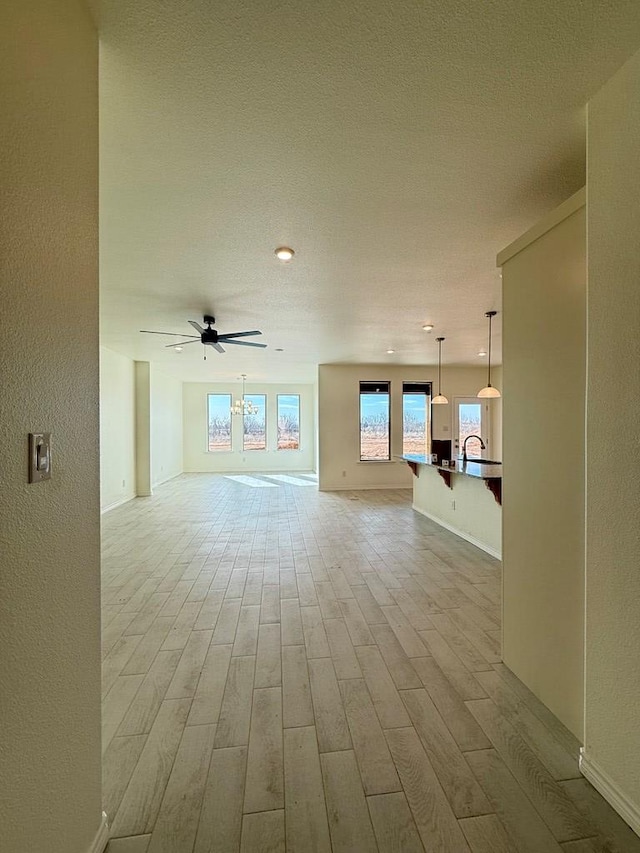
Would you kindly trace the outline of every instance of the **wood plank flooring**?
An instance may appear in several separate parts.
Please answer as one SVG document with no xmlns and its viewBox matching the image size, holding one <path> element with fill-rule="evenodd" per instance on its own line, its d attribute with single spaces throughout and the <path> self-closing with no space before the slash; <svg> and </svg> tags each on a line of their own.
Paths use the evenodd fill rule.
<svg viewBox="0 0 640 853">
<path fill-rule="evenodd" d="M 497 561 L 412 511 L 410 492 L 402 490 L 327 493 L 278 481 L 277 488 L 255 488 L 217 475 L 185 475 L 160 487 L 152 498 L 137 499 L 103 516 L 104 804 L 112 829 L 108 853 L 330 853 L 567 853 L 571 852 L 640 853 L 640 841 L 578 772 L 578 742 L 499 661 L 500 567 Z"/>
</svg>

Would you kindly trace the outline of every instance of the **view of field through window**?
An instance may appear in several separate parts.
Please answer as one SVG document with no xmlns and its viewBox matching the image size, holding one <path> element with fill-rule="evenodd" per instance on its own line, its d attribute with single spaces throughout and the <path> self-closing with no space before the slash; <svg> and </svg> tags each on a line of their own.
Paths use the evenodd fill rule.
<svg viewBox="0 0 640 853">
<path fill-rule="evenodd" d="M 482 419 L 482 403 L 460 403 L 458 412 L 459 428 L 459 450 L 462 454 L 465 439 L 471 435 L 481 435 Z M 480 442 L 476 439 L 471 439 L 467 445 L 467 456 L 470 457 L 480 458 L 482 454 Z"/>
<path fill-rule="evenodd" d="M 427 454 L 431 451 L 428 433 L 428 410 L 430 403 L 430 398 L 425 392 L 403 392 L 403 454 Z"/>
<path fill-rule="evenodd" d="M 209 394 L 207 402 L 208 408 L 208 448 L 209 452 L 224 451 L 230 452 L 232 448 L 231 441 L 231 394 Z"/>
<path fill-rule="evenodd" d="M 243 448 L 245 451 L 252 450 L 266 450 L 266 395 L 258 394 L 245 394 L 245 400 L 252 403 L 258 409 L 257 414 L 245 414 L 243 417 Z"/>
<path fill-rule="evenodd" d="M 300 439 L 300 399 L 299 395 L 277 395 L 277 450 L 298 450 Z"/>
<path fill-rule="evenodd" d="M 361 383 L 360 404 L 360 461 L 377 461 L 390 459 L 390 396 L 388 392 L 389 383 L 380 383 L 378 387 L 388 389 L 384 392 L 380 391 L 367 392 L 362 390 L 363 385 L 367 386 L 371 383 Z"/>
</svg>

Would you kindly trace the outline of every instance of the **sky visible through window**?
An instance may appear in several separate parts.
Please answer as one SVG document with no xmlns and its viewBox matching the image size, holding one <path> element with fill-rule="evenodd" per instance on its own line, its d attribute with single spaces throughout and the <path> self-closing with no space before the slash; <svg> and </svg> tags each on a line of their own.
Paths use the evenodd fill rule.
<svg viewBox="0 0 640 853">
<path fill-rule="evenodd" d="M 278 425 L 277 446 L 278 450 L 298 450 L 300 437 L 300 399 L 299 395 L 278 395 L 277 400 L 277 411 Z"/>
<path fill-rule="evenodd" d="M 360 393 L 360 400 L 361 460 L 365 461 L 384 460 L 389 459 L 390 454 L 389 441 L 389 393 Z"/>
<path fill-rule="evenodd" d="M 427 406 L 429 399 L 425 392 L 417 393 L 403 392 L 403 454 L 411 453 L 426 454 L 428 450 L 427 421 Z"/>
<path fill-rule="evenodd" d="M 243 417 L 244 432 L 243 439 L 243 448 L 245 451 L 252 450 L 266 450 L 266 395 L 258 394 L 245 394 L 245 400 L 252 403 L 258 410 L 257 414 L 250 415 L 246 413 Z"/>
<path fill-rule="evenodd" d="M 230 412 L 231 394 L 208 394 L 208 450 L 212 452 L 219 451 L 231 451 L 231 416 Z"/>
<path fill-rule="evenodd" d="M 474 435 L 481 435 L 482 419 L 482 407 L 480 403 L 461 403 L 459 406 L 459 434 L 458 438 L 459 444 L 459 450 L 462 454 L 464 442 L 467 436 Z M 481 456 L 481 447 L 478 439 L 471 439 L 467 445 L 467 456 L 477 458 Z"/>
</svg>

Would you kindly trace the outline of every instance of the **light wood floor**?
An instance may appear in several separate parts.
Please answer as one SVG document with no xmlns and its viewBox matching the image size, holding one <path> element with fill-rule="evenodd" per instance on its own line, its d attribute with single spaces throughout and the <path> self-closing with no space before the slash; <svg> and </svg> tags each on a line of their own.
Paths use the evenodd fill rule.
<svg viewBox="0 0 640 853">
<path fill-rule="evenodd" d="M 153 498 L 135 500 L 103 517 L 104 803 L 111 825 L 110 853 L 305 853 L 432 852 L 451 853 L 636 853 L 639 840 L 578 773 L 576 740 L 500 662 L 500 567 L 496 561 L 411 510 L 409 491 L 318 493 L 314 487 L 279 484 L 272 488 L 255 488 L 217 476 L 191 474 L 160 487 Z"/>
</svg>

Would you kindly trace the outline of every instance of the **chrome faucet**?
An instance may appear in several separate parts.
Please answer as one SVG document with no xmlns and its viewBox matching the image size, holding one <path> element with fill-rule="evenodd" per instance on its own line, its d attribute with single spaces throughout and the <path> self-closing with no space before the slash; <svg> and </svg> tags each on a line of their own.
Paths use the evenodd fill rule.
<svg viewBox="0 0 640 853">
<path fill-rule="evenodd" d="M 468 460 L 466 446 L 467 448 L 467 443 L 471 438 L 475 438 L 479 440 L 482 451 L 486 449 L 485 445 L 481 437 L 477 435 L 470 435 L 465 438 L 463 445 L 463 463 L 466 463 Z"/>
</svg>

